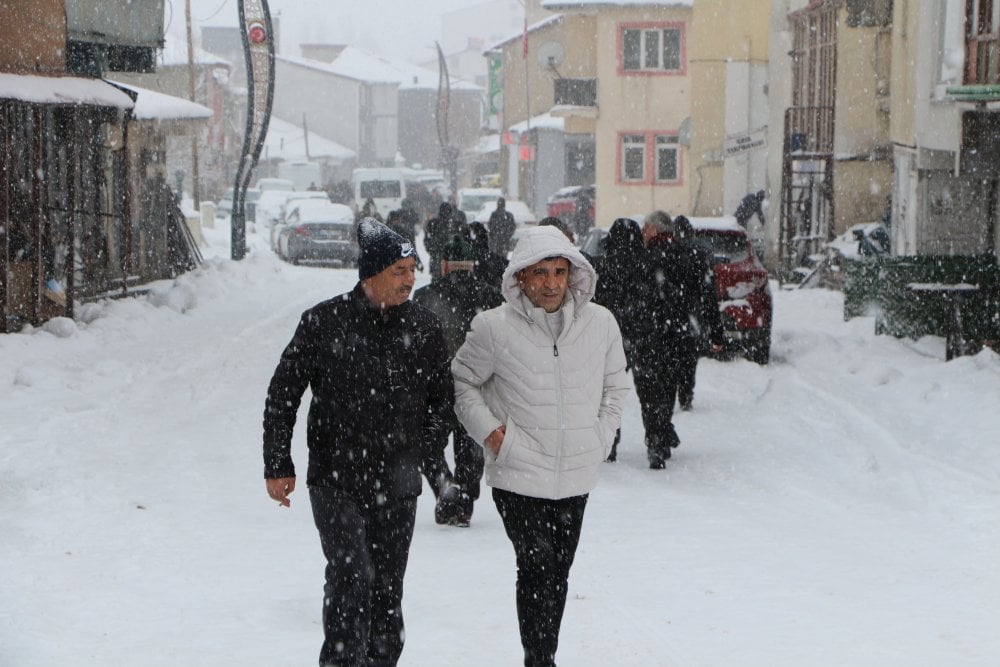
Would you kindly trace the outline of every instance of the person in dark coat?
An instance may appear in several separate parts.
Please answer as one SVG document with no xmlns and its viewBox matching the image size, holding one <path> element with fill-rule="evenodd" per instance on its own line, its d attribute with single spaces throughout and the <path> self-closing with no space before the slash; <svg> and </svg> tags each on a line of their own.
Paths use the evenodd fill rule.
<svg viewBox="0 0 1000 667">
<path fill-rule="evenodd" d="M 628 370 L 635 365 L 636 340 L 646 335 L 647 320 L 644 316 L 650 284 L 645 263 L 646 255 L 641 229 L 636 221 L 626 218 L 619 218 L 614 221 L 604 242 L 605 255 L 594 264 L 599 276 L 593 301 L 607 307 L 615 317 L 621 329 Z M 608 461 L 616 461 L 620 432 L 619 428 Z"/>
<path fill-rule="evenodd" d="M 425 228 L 424 245 L 429 257 L 430 271 L 432 280 L 440 278 L 440 263 L 445 245 L 449 243 L 456 234 L 466 233 L 465 225 L 461 224 L 455 215 L 453 206 L 447 202 L 440 203 L 438 216 L 428 221 Z"/>
<path fill-rule="evenodd" d="M 489 232 L 481 222 L 474 222 L 469 224 L 468 229 L 475 256 L 475 267 L 474 272 L 485 282 L 499 289 L 501 286 L 503 274 L 507 267 L 508 261 L 506 257 L 493 253 L 490 248 Z"/>
<path fill-rule="evenodd" d="M 478 313 L 503 305 L 503 298 L 498 288 L 486 282 L 475 273 L 475 256 L 473 246 L 461 236 L 457 234 L 444 249 L 441 264 L 441 279 L 419 289 L 414 293 L 414 301 L 437 315 L 443 327 L 450 359 L 464 342 L 472 320 Z M 434 516 L 437 523 L 468 528 L 473 511 L 474 503 L 479 497 L 484 460 L 482 447 L 470 437 L 456 418 L 452 437 L 455 467 L 454 476 L 449 471 L 445 478 L 427 479 L 438 498 Z M 443 463 L 445 472 L 448 464 Z"/>
<path fill-rule="evenodd" d="M 390 211 L 386 224 L 390 229 L 398 234 L 415 246 L 415 227 L 408 224 L 407 217 L 403 208 Z M 416 262 L 417 270 L 421 271 L 425 270 L 418 253 L 414 255 Z"/>
<path fill-rule="evenodd" d="M 585 190 L 581 190 L 576 197 L 574 210 L 571 216 L 571 223 L 572 229 L 575 233 L 577 238 L 582 239 L 586 236 L 593 224 L 591 213 L 592 203 Z"/>
<path fill-rule="evenodd" d="M 329 299 L 304 312 L 293 337 L 282 354 L 268 389 L 263 422 L 264 475 L 269 496 L 286 507 L 297 480 L 290 449 L 297 410 L 306 387 L 313 392 L 308 418 L 309 461 L 306 480 L 315 521 L 326 560 L 323 613 L 325 639 L 319 657 L 320 665 L 396 665 L 403 647 L 402 587 L 421 486 L 421 467 L 439 465 L 453 418 L 454 389 L 444 334 L 436 315 L 408 299 L 415 278 L 414 245 L 373 219 L 363 220 L 359 226 L 359 282 L 351 292 Z"/>
<path fill-rule="evenodd" d="M 719 306 L 714 269 L 714 257 L 709 249 L 695 242 L 693 227 L 686 216 L 676 216 L 674 220 L 680 241 L 692 256 L 702 275 L 701 290 L 698 313 L 692 321 L 692 335 L 696 346 L 681 359 L 681 364 L 677 398 L 681 409 L 685 411 L 692 410 L 698 360 L 702 351 L 707 345 L 715 354 L 723 351 L 724 333 Z"/>
<path fill-rule="evenodd" d="M 491 213 L 488 225 L 492 252 L 506 258 L 512 247 L 514 234 L 516 230 L 516 222 L 512 214 L 506 210 L 506 200 L 502 197 L 497 200 L 495 210 Z"/>
<path fill-rule="evenodd" d="M 756 215 L 761 225 L 765 224 L 763 205 L 766 195 L 765 190 L 760 190 L 756 192 L 748 194 L 741 200 L 734 212 L 734 216 L 739 224 L 744 227 L 747 227 L 750 220 Z"/>
<path fill-rule="evenodd" d="M 633 375 L 644 423 L 649 464 L 651 469 L 663 469 L 673 447 L 679 446 L 680 440 L 672 423 L 674 405 L 685 360 L 697 352 L 697 343 L 694 335 L 696 319 L 701 311 L 704 269 L 681 239 L 673 219 L 664 211 L 655 211 L 646 217 L 642 229 L 647 251 L 647 273 L 648 293 L 644 317 L 648 317 L 644 335 L 635 340 Z"/>
<path fill-rule="evenodd" d="M 381 215 L 378 210 L 373 198 L 369 197 L 365 202 L 357 215 L 356 220 L 357 224 L 360 224 L 365 218 L 371 218 L 379 222 L 384 222 Z"/>
</svg>

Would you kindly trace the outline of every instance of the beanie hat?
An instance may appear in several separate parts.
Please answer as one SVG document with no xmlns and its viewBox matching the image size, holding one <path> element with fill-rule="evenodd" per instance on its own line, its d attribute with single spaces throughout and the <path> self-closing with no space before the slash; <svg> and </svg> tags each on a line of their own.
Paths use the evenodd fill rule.
<svg viewBox="0 0 1000 667">
<path fill-rule="evenodd" d="M 442 258 L 446 261 L 452 262 L 475 261 L 475 253 L 472 245 L 459 235 L 455 235 L 451 241 L 443 248 Z"/>
<path fill-rule="evenodd" d="M 358 262 L 359 279 L 363 280 L 378 274 L 397 261 L 407 257 L 416 257 L 416 252 L 412 243 L 385 225 L 372 218 L 365 218 L 359 223 L 358 232 L 359 253 Z"/>
</svg>

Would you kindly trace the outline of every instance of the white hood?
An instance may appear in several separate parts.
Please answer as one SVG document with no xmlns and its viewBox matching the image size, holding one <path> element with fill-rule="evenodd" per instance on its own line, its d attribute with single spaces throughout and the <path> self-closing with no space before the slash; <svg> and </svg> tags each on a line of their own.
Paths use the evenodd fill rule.
<svg viewBox="0 0 1000 667">
<path fill-rule="evenodd" d="M 568 291 L 577 310 L 593 298 L 598 274 L 580 251 L 555 226 L 543 226 L 526 229 L 521 235 L 514 249 L 508 266 L 504 273 L 501 286 L 503 295 L 507 302 L 515 305 L 519 304 L 522 293 L 515 274 L 519 271 L 550 257 L 565 257 L 571 264 Z"/>
</svg>

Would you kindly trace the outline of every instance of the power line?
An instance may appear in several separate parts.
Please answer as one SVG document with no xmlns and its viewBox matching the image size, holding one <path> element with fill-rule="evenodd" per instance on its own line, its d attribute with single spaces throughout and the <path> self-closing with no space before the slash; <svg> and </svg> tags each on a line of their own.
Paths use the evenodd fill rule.
<svg viewBox="0 0 1000 667">
<path fill-rule="evenodd" d="M 223 0 L 217 10 L 209 16 L 205 18 L 199 19 L 199 22 L 203 22 L 211 20 L 221 12 L 229 2 L 229 0 Z"/>
</svg>

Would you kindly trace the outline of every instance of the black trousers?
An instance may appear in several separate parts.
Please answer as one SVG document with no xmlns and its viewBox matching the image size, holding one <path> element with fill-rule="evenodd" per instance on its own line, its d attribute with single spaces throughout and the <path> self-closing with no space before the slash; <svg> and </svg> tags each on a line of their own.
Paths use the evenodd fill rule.
<svg viewBox="0 0 1000 667">
<path fill-rule="evenodd" d="M 692 350 L 687 353 L 682 355 L 679 361 L 678 373 L 679 375 L 677 400 L 682 407 L 686 405 L 690 406 L 693 402 L 696 377 L 696 373 L 699 356 L 697 350 Z"/>
<path fill-rule="evenodd" d="M 517 567 L 516 600 L 520 634 L 525 657 L 525 667 L 554 667 L 560 627 L 568 591 L 568 578 L 578 544 L 588 496 L 584 495 L 558 500 L 549 500 L 529 497 L 493 488 L 493 498 L 515 552 Z"/>
<path fill-rule="evenodd" d="M 676 447 L 680 441 L 672 423 L 673 412 L 680 380 L 679 364 L 675 358 L 662 355 L 658 358 L 652 355 L 643 355 L 633 370 L 633 377 L 637 396 L 640 402 L 642 418 L 646 436 L 645 441 L 650 457 L 668 458 L 670 454 L 670 447 Z"/>
<path fill-rule="evenodd" d="M 464 493 L 473 501 L 479 498 L 480 492 L 480 483 L 484 470 L 484 456 L 483 447 L 468 435 L 464 427 L 459 424 L 453 433 L 453 440 L 455 467 L 454 478 L 456 483 L 460 485 Z"/>
<path fill-rule="evenodd" d="M 309 489 L 314 518 L 326 561 L 323 609 L 324 640 L 319 659 L 320 666 L 355 667 L 391 667 L 396 665 L 403 648 L 404 632 L 401 604 L 403 592 L 403 582 L 415 520 L 417 501 L 416 497 L 391 500 L 381 504 L 366 504 L 340 490 L 312 485 Z"/>
</svg>

